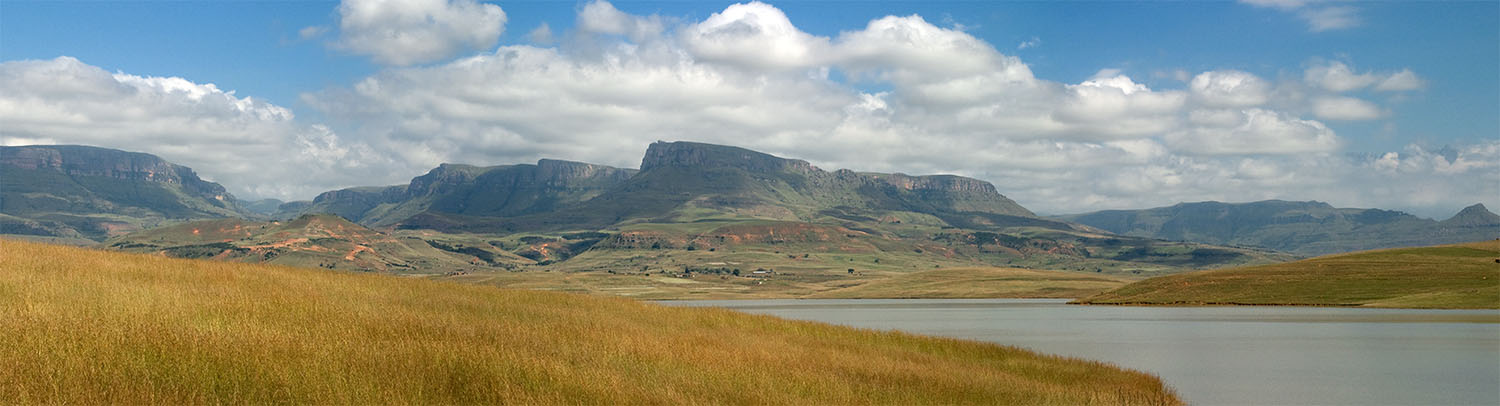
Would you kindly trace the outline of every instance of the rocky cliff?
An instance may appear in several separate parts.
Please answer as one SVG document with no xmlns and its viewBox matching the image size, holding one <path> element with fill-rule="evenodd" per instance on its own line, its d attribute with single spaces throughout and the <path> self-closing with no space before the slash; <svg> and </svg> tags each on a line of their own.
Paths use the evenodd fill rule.
<svg viewBox="0 0 1500 406">
<path fill-rule="evenodd" d="M 235 217 L 250 214 L 219 184 L 202 180 L 192 169 L 172 163 L 150 154 L 84 146 L 21 146 L 17 147 L 0 147 L 0 215 L 0 233 L 14 233 L 100 240 L 109 236 L 174 221 L 203 218 Z"/>
<path fill-rule="evenodd" d="M 213 201 L 220 207 L 233 207 L 234 199 L 221 185 L 200 179 L 192 169 L 171 163 L 151 154 L 84 146 L 19 146 L 15 147 L 0 147 L 0 165 L 26 170 L 56 171 L 69 176 L 98 177 L 123 180 L 136 180 L 180 185 L 184 192 Z"/>
</svg>

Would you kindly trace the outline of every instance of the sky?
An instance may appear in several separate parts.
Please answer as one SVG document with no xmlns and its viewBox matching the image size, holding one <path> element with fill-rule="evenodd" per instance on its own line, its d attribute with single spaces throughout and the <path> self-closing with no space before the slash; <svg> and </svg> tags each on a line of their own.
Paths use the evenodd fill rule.
<svg viewBox="0 0 1500 406">
<path fill-rule="evenodd" d="M 1440 220 L 1475 202 L 1500 210 L 1500 2 L 1245 0 L 1237 2 L 777 1 L 773 2 L 376 0 L 314 1 L 44 1 L 0 0 L 0 145 L 83 144 L 151 153 L 189 167 L 243 199 L 308 200 L 320 192 L 352 186 L 402 184 L 441 163 L 513 164 L 553 158 L 635 168 L 650 142 L 683 140 L 733 145 L 812 162 L 823 169 L 963 175 L 990 181 L 1002 193 L 1040 214 L 1163 206 L 1194 201 L 1319 200 L 1338 206 L 1394 209 Z"/>
</svg>

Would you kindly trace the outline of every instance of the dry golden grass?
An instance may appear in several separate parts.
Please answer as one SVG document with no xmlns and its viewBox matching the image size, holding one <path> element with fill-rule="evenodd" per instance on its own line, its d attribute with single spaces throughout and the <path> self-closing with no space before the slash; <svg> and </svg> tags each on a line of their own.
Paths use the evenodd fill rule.
<svg viewBox="0 0 1500 406">
<path fill-rule="evenodd" d="M 1333 255 L 1286 263 L 1186 273 L 1148 279 L 1081 300 L 1085 304 L 1188 305 L 1308 305 L 1419 308 L 1500 308 L 1500 239 L 1463 244 L 1379 250 Z"/>
<path fill-rule="evenodd" d="M 1128 284 L 1131 280 L 1119 277 L 1060 271 L 1052 271 L 1009 268 L 952 268 L 916 272 L 898 275 L 856 286 L 824 292 L 809 296 L 815 298 L 1078 298 L 1096 294 Z"/>
<path fill-rule="evenodd" d="M 1024 350 L 982 343 L 855 329 L 742 314 L 720 309 L 671 308 L 627 300 L 545 292 L 519 291 L 385 276 L 105 252 L 0 239 L 0 381 L 0 403 L 165 404 L 244 403 L 432 404 L 510 403 L 629 404 L 1180 404 L 1158 378 L 1094 362 L 1041 355 Z"/>
</svg>

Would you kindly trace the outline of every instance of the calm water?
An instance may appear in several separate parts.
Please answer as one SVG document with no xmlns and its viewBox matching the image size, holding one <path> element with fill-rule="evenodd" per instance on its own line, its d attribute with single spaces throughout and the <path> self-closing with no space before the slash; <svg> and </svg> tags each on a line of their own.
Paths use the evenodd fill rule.
<svg viewBox="0 0 1500 406">
<path fill-rule="evenodd" d="M 1158 375 L 1190 403 L 1200 405 L 1236 404 L 1467 405 L 1500 405 L 1500 311 L 1363 309 L 1292 307 L 1200 307 L 1196 308 L 1073 306 L 1062 300 L 993 299 L 989 300 L 761 300 L 661 302 L 673 306 L 718 306 L 746 312 L 876 329 L 888 329 L 1001 343 L 1044 352 L 1104 361 Z"/>
</svg>

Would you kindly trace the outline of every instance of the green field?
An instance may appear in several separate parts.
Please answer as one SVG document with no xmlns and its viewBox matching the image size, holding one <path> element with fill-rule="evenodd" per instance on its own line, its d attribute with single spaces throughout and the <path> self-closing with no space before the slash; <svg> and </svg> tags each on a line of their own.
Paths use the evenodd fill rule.
<svg viewBox="0 0 1500 406">
<path fill-rule="evenodd" d="M 1068 272 L 1002 268 L 956 268 L 924 271 L 900 275 L 859 285 L 813 294 L 809 298 L 1076 298 L 1088 296 L 1125 285 L 1132 280 L 1117 277 Z"/>
<path fill-rule="evenodd" d="M 1301 305 L 1424 308 L 1500 308 L 1500 239 L 1482 242 L 1428 247 L 1380 250 L 1327 256 L 1287 263 L 1178 274 L 1148 279 L 1077 301 L 1081 304 L 1202 305 Z"/>
<path fill-rule="evenodd" d="M 0 366 L 0 400 L 21 404 L 203 404 L 214 403 L 411 404 L 536 403 L 597 404 L 1181 404 L 1158 378 L 1095 362 L 1049 356 L 991 344 L 840 327 L 743 314 L 721 309 L 671 308 L 624 299 L 517 290 L 382 275 L 110 252 L 0 239 Z"/>
</svg>

